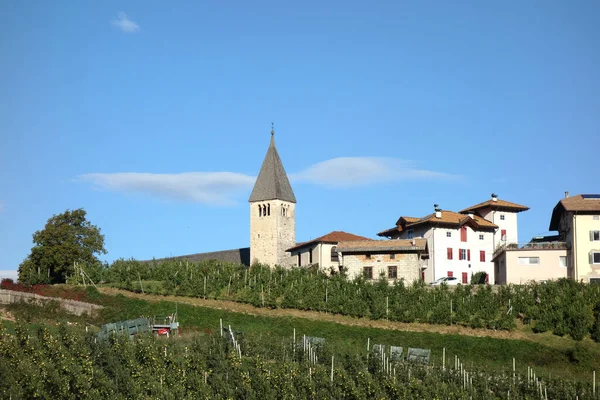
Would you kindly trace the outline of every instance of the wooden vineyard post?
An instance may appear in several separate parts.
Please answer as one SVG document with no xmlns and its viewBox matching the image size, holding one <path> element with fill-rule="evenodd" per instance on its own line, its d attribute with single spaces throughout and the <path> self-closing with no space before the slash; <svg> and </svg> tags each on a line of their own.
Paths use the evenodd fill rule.
<svg viewBox="0 0 600 400">
<path fill-rule="evenodd" d="M 442 367 L 443 370 L 445 370 L 445 356 L 446 350 L 444 346 L 443 351 Z"/>
<path fill-rule="evenodd" d="M 389 319 L 389 296 L 386 296 L 386 319 Z"/>
<path fill-rule="evenodd" d="M 516 368 L 515 359 L 513 356 L 513 363 L 512 367 L 513 375 L 513 387 L 516 383 Z"/>
<path fill-rule="evenodd" d="M 331 373 L 331 381 L 333 384 L 334 376 L 334 356 L 332 356 Z"/>
<path fill-rule="evenodd" d="M 223 337 L 223 328 L 222 317 L 220 320 L 220 336 Z"/>
<path fill-rule="evenodd" d="M 593 393 L 595 396 L 596 392 L 596 372 L 594 369 L 593 374 Z"/>
<path fill-rule="evenodd" d="M 206 289 L 207 277 L 205 274 L 204 279 L 204 298 L 206 301 Z"/>
</svg>

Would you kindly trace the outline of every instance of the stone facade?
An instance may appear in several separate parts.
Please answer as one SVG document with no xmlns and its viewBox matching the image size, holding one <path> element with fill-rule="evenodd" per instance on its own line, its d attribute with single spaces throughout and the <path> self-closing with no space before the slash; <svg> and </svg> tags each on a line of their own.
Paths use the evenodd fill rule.
<svg viewBox="0 0 600 400">
<path fill-rule="evenodd" d="M 278 265 L 287 267 L 292 266 L 295 262 L 286 250 L 296 244 L 295 231 L 295 204 L 290 202 L 279 200 L 270 200 L 250 203 L 250 235 L 251 263 L 260 263 L 272 266 Z"/>
<path fill-rule="evenodd" d="M 397 279 L 402 279 L 410 285 L 413 281 L 421 279 L 421 267 L 420 254 L 416 253 L 399 253 L 375 254 L 358 254 L 346 253 L 341 255 L 340 260 L 350 279 L 364 274 L 366 267 L 372 267 L 372 279 L 376 280 L 380 278 L 380 274 L 384 274 L 385 278 L 392 282 Z M 390 267 L 396 267 L 396 278 L 390 277 Z"/>
</svg>

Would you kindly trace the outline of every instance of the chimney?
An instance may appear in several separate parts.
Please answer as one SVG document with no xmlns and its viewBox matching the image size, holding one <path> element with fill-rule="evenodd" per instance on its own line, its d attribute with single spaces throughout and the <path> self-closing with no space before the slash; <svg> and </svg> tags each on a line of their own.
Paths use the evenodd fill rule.
<svg viewBox="0 0 600 400">
<path fill-rule="evenodd" d="M 569 198 L 569 191 L 565 191 L 565 198 Z"/>
<path fill-rule="evenodd" d="M 436 218 L 441 219 L 442 217 L 442 210 L 440 209 L 438 204 L 434 204 L 435 216 Z"/>
<path fill-rule="evenodd" d="M 491 198 L 493 202 L 497 202 L 498 198 L 498 195 L 494 193 L 492 193 L 491 196 Z"/>
</svg>

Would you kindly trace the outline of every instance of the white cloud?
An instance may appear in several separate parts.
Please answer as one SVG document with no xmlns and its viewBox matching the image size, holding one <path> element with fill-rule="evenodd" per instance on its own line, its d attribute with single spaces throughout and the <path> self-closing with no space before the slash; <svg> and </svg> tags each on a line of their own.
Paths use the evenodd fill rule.
<svg viewBox="0 0 600 400">
<path fill-rule="evenodd" d="M 85 181 L 92 182 L 96 188 L 104 189 L 121 192 L 146 194 L 171 199 L 213 205 L 230 205 L 235 204 L 235 196 L 241 193 L 246 194 L 252 187 L 256 178 L 242 174 L 227 172 L 187 172 L 189 173 L 169 174 L 135 173 L 95 173 L 80 175 L 79 179 Z"/>
<path fill-rule="evenodd" d="M 410 162 L 393 158 L 375 157 L 338 157 L 315 164 L 297 174 L 290 174 L 290 179 L 299 182 L 305 182 L 334 187 L 349 187 L 381 183 L 387 183 L 411 180 L 453 180 L 462 178 L 457 175 L 416 168 Z"/>
<path fill-rule="evenodd" d="M 134 33 L 139 31 L 140 27 L 137 23 L 129 19 L 125 12 L 119 12 L 117 18 L 112 21 L 112 24 L 118 28 L 122 31 L 128 33 Z"/>
<path fill-rule="evenodd" d="M 256 178 L 248 175 L 230 172 L 189 172 L 174 174 L 134 173 L 92 173 L 80 175 L 78 180 L 92 183 L 95 188 L 125 193 L 135 193 L 168 199 L 220 206 L 225 205 L 234 205 L 239 197 L 249 195 Z M 462 179 L 461 175 L 456 175 L 417 168 L 407 161 L 392 158 L 374 157 L 340 157 L 317 163 L 298 173 L 288 175 L 293 182 L 302 182 L 335 188 L 345 188 L 375 184 L 382 184 L 413 180 L 453 180 Z"/>
</svg>

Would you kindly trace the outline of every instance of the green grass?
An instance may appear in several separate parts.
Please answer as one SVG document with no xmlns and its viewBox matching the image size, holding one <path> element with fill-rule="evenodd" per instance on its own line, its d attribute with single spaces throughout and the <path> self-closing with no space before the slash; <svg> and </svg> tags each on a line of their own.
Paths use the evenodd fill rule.
<svg viewBox="0 0 600 400">
<path fill-rule="evenodd" d="M 269 337 L 276 346 L 285 337 L 290 338 L 295 327 L 297 338 L 306 335 L 323 337 L 327 339 L 327 345 L 336 353 L 354 353 L 365 352 L 368 337 L 372 346 L 376 343 L 408 347 L 428 348 L 432 350 L 432 362 L 438 365 L 442 362 L 442 352 L 445 347 L 447 363 L 453 362 L 456 354 L 466 366 L 502 371 L 512 369 L 512 358 L 516 358 L 517 368 L 521 373 L 526 373 L 527 367 L 533 367 L 538 376 L 551 376 L 582 380 L 588 380 L 594 370 L 600 370 L 600 355 L 595 344 L 588 340 L 584 341 L 573 355 L 574 343 L 572 348 L 562 349 L 528 341 L 420 332 L 411 332 L 349 326 L 329 322 L 287 317 L 262 317 L 165 301 L 153 302 L 129 298 L 122 295 L 110 296 L 102 294 L 98 301 L 105 306 L 101 314 L 101 319 L 105 321 L 115 321 L 136 318 L 140 316 L 165 316 L 177 310 L 183 333 L 187 330 L 201 331 L 207 328 L 214 332 L 219 331 L 219 319 L 223 318 L 223 324 L 252 336 Z M 582 357 L 581 354 L 589 354 L 591 357 Z"/>
</svg>

